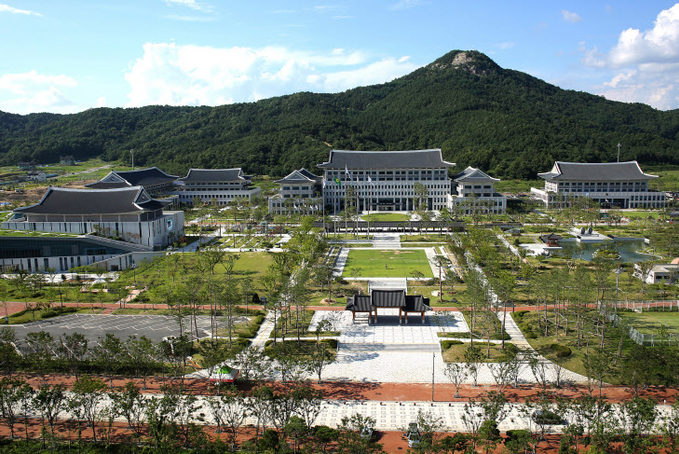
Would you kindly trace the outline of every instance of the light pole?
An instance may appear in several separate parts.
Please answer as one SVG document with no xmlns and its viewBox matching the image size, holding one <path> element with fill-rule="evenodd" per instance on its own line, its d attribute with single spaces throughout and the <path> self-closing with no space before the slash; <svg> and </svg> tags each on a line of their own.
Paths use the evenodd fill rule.
<svg viewBox="0 0 679 454">
<path fill-rule="evenodd" d="M 619 277 L 623 270 L 623 269 L 619 267 L 614 271 L 616 275 L 616 300 L 614 308 L 614 312 L 617 313 L 617 308 L 619 301 L 618 297 L 619 285 Z"/>
<path fill-rule="evenodd" d="M 132 171 L 133 169 L 134 171 L 134 151 L 136 150 L 132 149 L 130 150 L 131 156 Z"/>
<path fill-rule="evenodd" d="M 434 401 L 434 397 L 435 377 L 435 352 L 432 352 L 432 393 L 431 398 L 432 404 Z"/>
</svg>

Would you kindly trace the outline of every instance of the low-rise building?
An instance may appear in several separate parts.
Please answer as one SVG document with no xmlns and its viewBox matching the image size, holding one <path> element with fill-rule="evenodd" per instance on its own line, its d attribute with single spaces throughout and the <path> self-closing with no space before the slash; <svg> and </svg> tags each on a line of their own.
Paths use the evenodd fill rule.
<svg viewBox="0 0 679 454">
<path fill-rule="evenodd" d="M 634 275 L 645 282 L 649 284 L 665 283 L 670 284 L 675 283 L 679 277 L 679 263 L 666 263 L 664 264 L 654 264 L 649 270 L 648 268 L 644 270 L 639 264 L 635 264 L 634 269 Z"/>
<path fill-rule="evenodd" d="M 452 214 L 469 215 L 474 213 L 493 214 L 503 214 L 506 210 L 506 197 L 496 192 L 493 185 L 500 180 L 496 178 L 491 177 L 484 172 L 476 168 L 471 167 L 467 167 L 464 171 L 454 176 L 453 181 L 455 185 L 456 194 L 450 194 L 448 198 L 448 209 Z"/>
<path fill-rule="evenodd" d="M 184 215 L 183 211 L 171 212 L 164 212 L 166 203 L 151 198 L 143 187 L 136 186 L 128 188 L 108 189 L 70 189 L 55 187 L 50 187 L 38 203 L 27 207 L 15 208 L 15 218 L 2 223 L 2 228 L 8 229 L 79 234 L 94 234 L 106 237 L 116 238 L 157 249 L 166 247 L 184 234 Z"/>
<path fill-rule="evenodd" d="M 303 168 L 292 172 L 285 177 L 274 182 L 280 185 L 279 192 L 269 199 L 269 213 L 276 215 L 293 213 L 310 214 L 323 210 L 322 187 L 322 177 L 314 174 Z"/>
<path fill-rule="evenodd" d="M 152 252 L 150 248 L 125 242 L 88 235 L 73 237 L 40 237 L 24 236 L 0 237 L 0 269 L 4 272 L 23 270 L 30 272 L 47 272 L 64 273 L 81 266 L 97 266 L 106 271 L 120 271 L 144 260 L 151 260 L 161 252 Z"/>
<path fill-rule="evenodd" d="M 241 168 L 233 168 L 229 169 L 190 169 L 186 177 L 176 180 L 171 194 L 178 195 L 179 202 L 183 204 L 193 204 L 195 200 L 199 200 L 203 203 L 213 203 L 219 205 L 227 205 L 237 199 L 245 199 L 249 201 L 261 194 L 261 189 L 252 185 L 251 176 L 244 174 Z"/>
<path fill-rule="evenodd" d="M 126 188 L 137 186 L 143 187 L 149 194 L 154 195 L 164 194 L 173 188 L 173 182 L 180 177 L 167 174 L 156 167 L 127 171 L 113 171 L 100 180 L 86 185 L 86 187 L 94 189 L 103 189 Z"/>
<path fill-rule="evenodd" d="M 666 202 L 665 193 L 649 189 L 648 185 L 649 181 L 659 176 L 643 173 L 636 161 L 608 163 L 578 163 L 557 161 L 549 172 L 537 174 L 546 181 L 544 189 L 531 188 L 531 197 L 542 202 L 548 208 L 563 208 L 569 206 L 576 197 L 587 197 L 598 203 L 603 207 L 634 208 L 663 208 Z"/>
</svg>

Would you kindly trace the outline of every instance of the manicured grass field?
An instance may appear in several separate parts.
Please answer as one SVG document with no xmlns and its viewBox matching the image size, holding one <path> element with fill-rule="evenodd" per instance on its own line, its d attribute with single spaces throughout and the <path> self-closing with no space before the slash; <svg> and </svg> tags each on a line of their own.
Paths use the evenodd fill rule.
<svg viewBox="0 0 679 454">
<path fill-rule="evenodd" d="M 647 311 L 642 313 L 636 313 L 632 312 L 628 313 L 620 313 L 620 315 L 636 329 L 641 332 L 647 334 L 658 334 L 661 327 L 667 327 L 668 331 L 675 333 L 679 333 L 679 312 L 657 312 Z"/>
<path fill-rule="evenodd" d="M 350 250 L 343 274 L 344 277 L 410 277 L 410 273 L 416 270 L 424 274 L 425 277 L 433 278 L 433 275 L 424 251 L 422 250 L 411 250 L 404 249 L 400 250 Z"/>
<path fill-rule="evenodd" d="M 410 215 L 405 214 L 401 213 L 370 213 L 370 221 L 373 222 L 381 221 L 379 222 L 402 221 L 406 221 L 410 219 Z M 361 218 L 362 220 L 367 221 L 369 216 L 363 215 Z"/>
</svg>

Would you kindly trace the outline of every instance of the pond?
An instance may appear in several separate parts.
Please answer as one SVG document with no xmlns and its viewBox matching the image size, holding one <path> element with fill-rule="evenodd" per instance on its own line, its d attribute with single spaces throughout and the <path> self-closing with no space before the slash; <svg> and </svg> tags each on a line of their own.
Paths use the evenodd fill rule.
<svg viewBox="0 0 679 454">
<path fill-rule="evenodd" d="M 617 261 L 622 262 L 639 262 L 649 260 L 655 257 L 641 252 L 646 246 L 643 239 L 612 240 L 599 243 L 579 243 L 575 240 L 563 239 L 558 244 L 564 249 L 552 251 L 553 255 L 558 256 L 570 256 L 577 259 L 581 259 L 589 261 L 593 259 L 595 252 L 600 249 L 613 249 L 617 251 L 620 257 Z"/>
</svg>

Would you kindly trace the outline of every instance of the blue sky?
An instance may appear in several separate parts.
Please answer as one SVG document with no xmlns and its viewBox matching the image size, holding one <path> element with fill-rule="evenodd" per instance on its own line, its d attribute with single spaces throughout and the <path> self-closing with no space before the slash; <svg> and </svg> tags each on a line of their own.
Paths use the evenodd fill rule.
<svg viewBox="0 0 679 454">
<path fill-rule="evenodd" d="M 23 114 L 38 112 L 73 113 L 96 107 L 134 107 L 152 104 L 183 105 L 215 105 L 251 101 L 300 91 L 337 92 L 359 86 L 385 82 L 408 73 L 454 49 L 482 51 L 504 67 L 523 71 L 566 89 L 580 90 L 627 102 L 642 102 L 663 110 L 679 108 L 679 4 L 672 1 L 551 1 L 367 0 L 306 1 L 300 0 L 135 0 L 0 0 L 0 107 L 2 111 Z"/>
</svg>

